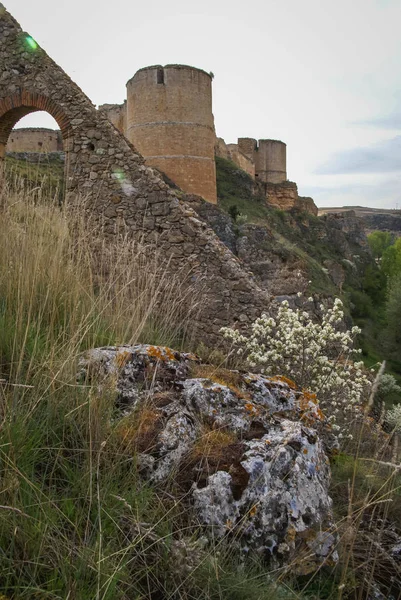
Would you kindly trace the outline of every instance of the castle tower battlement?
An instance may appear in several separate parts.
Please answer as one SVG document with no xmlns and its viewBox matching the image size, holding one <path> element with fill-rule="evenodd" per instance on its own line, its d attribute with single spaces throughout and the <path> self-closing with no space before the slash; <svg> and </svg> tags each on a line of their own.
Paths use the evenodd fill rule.
<svg viewBox="0 0 401 600">
<path fill-rule="evenodd" d="M 282 183 L 287 180 L 286 163 L 286 145 L 283 141 L 268 139 L 260 139 L 257 143 L 256 139 L 250 138 L 238 138 L 238 147 L 242 153 L 249 157 L 255 163 L 255 177 L 266 183 Z"/>
<path fill-rule="evenodd" d="M 183 65 L 157 65 L 140 69 L 127 84 L 127 122 L 126 135 L 129 140 L 146 159 L 146 163 L 163 171 L 179 186 L 186 192 L 200 195 L 210 202 L 217 203 L 215 162 L 214 158 L 215 134 L 212 106 L 212 76 L 200 69 Z"/>
</svg>

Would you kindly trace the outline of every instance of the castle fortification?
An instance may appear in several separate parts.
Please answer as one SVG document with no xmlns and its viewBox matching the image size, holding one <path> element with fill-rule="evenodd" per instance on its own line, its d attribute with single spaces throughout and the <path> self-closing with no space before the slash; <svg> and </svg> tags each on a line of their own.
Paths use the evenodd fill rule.
<svg viewBox="0 0 401 600">
<path fill-rule="evenodd" d="M 184 65 L 156 65 L 140 69 L 127 83 L 127 99 L 121 104 L 105 104 L 99 107 L 99 112 L 107 117 L 118 131 L 122 133 L 144 157 L 147 164 L 163 172 L 186 193 L 199 195 L 211 203 L 217 203 L 215 155 L 230 160 L 261 184 L 268 203 L 285 210 L 295 208 L 317 214 L 317 208 L 311 199 L 299 198 L 296 184 L 287 180 L 286 159 L 286 144 L 279 140 L 246 138 L 239 138 L 236 144 L 226 144 L 222 138 L 216 138 L 212 108 L 212 76 L 200 69 Z M 62 150 L 61 134 L 48 129 L 38 128 L 13 130 L 6 150 L 17 152 L 49 152 Z"/>
<path fill-rule="evenodd" d="M 124 103 L 120 105 L 118 104 L 104 104 L 99 107 L 99 110 L 104 112 L 112 123 L 122 134 L 126 135 L 127 123 L 127 103 L 125 100 Z"/>
<path fill-rule="evenodd" d="M 281 183 L 287 180 L 286 163 L 286 144 L 278 140 L 262 139 L 258 142 L 252 138 L 238 138 L 238 149 L 249 158 L 255 164 L 255 177 L 266 183 Z"/>
<path fill-rule="evenodd" d="M 163 171 L 178 185 L 187 192 L 200 195 L 210 202 L 217 203 L 216 180 L 214 153 L 215 135 L 212 108 L 212 80 L 210 75 L 199 69 L 182 65 L 151 66 L 140 70 L 127 82 L 127 123 L 126 136 L 146 159 L 146 163 Z"/>
<path fill-rule="evenodd" d="M 61 132 L 45 128 L 22 128 L 12 130 L 11 134 L 7 142 L 7 150 L 10 152 L 30 152 L 41 153 L 58 152 L 63 150 L 63 145 Z"/>
</svg>

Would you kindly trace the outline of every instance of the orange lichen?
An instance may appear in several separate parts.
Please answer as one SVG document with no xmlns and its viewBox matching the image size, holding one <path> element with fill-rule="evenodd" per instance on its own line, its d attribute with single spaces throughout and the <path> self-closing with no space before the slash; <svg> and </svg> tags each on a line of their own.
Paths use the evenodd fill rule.
<svg viewBox="0 0 401 600">
<path fill-rule="evenodd" d="M 215 367 L 212 365 L 194 365 L 191 373 L 193 377 L 205 378 L 216 384 L 229 388 L 235 395 L 241 398 L 250 398 L 250 395 L 241 390 L 240 385 L 243 381 L 243 379 L 240 373 L 235 372 L 219 367 Z"/>
<path fill-rule="evenodd" d="M 287 384 L 291 389 L 296 390 L 297 388 L 297 386 L 294 381 L 284 376 L 275 376 L 270 378 L 272 380 L 270 381 L 282 382 Z"/>
<path fill-rule="evenodd" d="M 302 390 L 301 403 L 302 401 L 307 402 L 311 402 L 316 405 L 318 402 L 317 398 L 315 393 L 312 393 L 307 390 L 304 389 Z"/>
<path fill-rule="evenodd" d="M 147 353 L 149 357 L 155 358 L 161 361 L 176 360 L 176 357 L 174 351 L 167 347 L 161 346 L 149 346 Z"/>
<path fill-rule="evenodd" d="M 317 420 L 324 421 L 324 415 L 318 405 L 318 400 L 315 394 L 308 391 L 304 389 L 301 396 L 299 398 L 299 404 L 300 410 L 304 413 L 301 417 L 302 420 L 312 425 L 316 419 Z"/>
<path fill-rule="evenodd" d="M 248 514 L 250 517 L 254 517 L 257 512 L 257 505 L 253 505 L 251 509 L 248 512 Z"/>
<path fill-rule="evenodd" d="M 256 406 L 253 404 L 249 402 L 248 401 L 245 405 L 245 410 L 252 414 L 254 416 L 255 416 L 259 415 L 261 411 L 260 407 Z"/>
</svg>

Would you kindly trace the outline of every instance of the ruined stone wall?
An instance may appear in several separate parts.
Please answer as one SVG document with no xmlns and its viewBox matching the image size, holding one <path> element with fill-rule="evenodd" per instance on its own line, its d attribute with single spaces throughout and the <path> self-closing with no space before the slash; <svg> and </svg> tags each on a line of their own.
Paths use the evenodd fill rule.
<svg viewBox="0 0 401 600">
<path fill-rule="evenodd" d="M 281 183 L 287 181 L 286 162 L 286 144 L 278 140 L 260 139 L 257 143 L 256 139 L 250 138 L 238 138 L 238 147 L 240 152 L 248 157 L 255 164 L 255 177 L 261 181 L 267 183 Z"/>
<path fill-rule="evenodd" d="M 123 135 L 127 136 L 127 104 L 126 99 L 123 104 L 104 104 L 99 107 L 99 111 L 104 112 L 108 118 L 112 123 Z"/>
<path fill-rule="evenodd" d="M 255 178 L 255 166 L 253 161 L 249 157 L 242 153 L 237 144 L 226 144 L 222 138 L 216 138 L 215 152 L 216 156 L 220 157 L 233 162 L 240 168 L 246 172 L 252 177 Z"/>
<path fill-rule="evenodd" d="M 44 128 L 22 128 L 18 129 L 13 129 L 11 132 L 7 142 L 7 152 L 28 152 L 41 153 L 58 152 L 63 150 L 62 136 L 60 131 Z"/>
<path fill-rule="evenodd" d="M 215 150 L 215 156 L 223 158 L 227 160 L 230 160 L 230 153 L 228 147 L 223 138 L 216 137 Z"/>
<path fill-rule="evenodd" d="M 202 70 L 181 65 L 166 65 L 149 67 L 139 70 L 127 84 L 127 137 L 145 158 L 148 165 L 154 166 L 162 171 L 186 192 L 198 194 L 213 203 L 217 203 L 216 179 L 214 155 L 215 135 L 212 108 L 212 77 Z"/>
<path fill-rule="evenodd" d="M 75 203 L 78 197 L 85 200 L 85 210 L 101 226 L 106 238 L 113 244 L 119 231 L 145 244 L 144 250 L 153 256 L 156 250 L 166 261 L 166 269 L 179 274 L 185 284 L 189 285 L 198 311 L 195 321 L 197 339 L 216 345 L 221 338 L 219 331 L 222 326 L 253 321 L 268 305 L 269 299 L 242 265 L 200 218 L 185 202 L 185 196 L 179 197 L 143 159 L 130 143 L 92 103 L 82 91 L 45 52 L 33 39 L 28 36 L 0 3 L 0 63 L 2 67 L 2 77 L 0 81 L 0 184 L 6 145 L 11 131 L 21 118 L 38 110 L 48 111 L 58 123 L 64 140 L 66 172 L 65 183 L 66 193 L 65 202 Z"/>
<path fill-rule="evenodd" d="M 238 146 L 240 151 L 247 156 L 251 160 L 255 163 L 255 154 L 257 150 L 257 143 L 256 139 L 250 138 L 238 138 Z"/>
<path fill-rule="evenodd" d="M 251 177 L 255 178 L 255 165 L 253 161 L 247 156 L 240 151 L 237 144 L 227 144 L 231 160 L 236 164 L 243 170 L 248 173 Z"/>
</svg>

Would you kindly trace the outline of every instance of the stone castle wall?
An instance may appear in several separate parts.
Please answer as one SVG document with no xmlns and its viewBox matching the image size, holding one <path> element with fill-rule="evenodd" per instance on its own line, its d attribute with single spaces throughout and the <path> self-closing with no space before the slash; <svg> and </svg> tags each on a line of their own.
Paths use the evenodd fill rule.
<svg viewBox="0 0 401 600">
<path fill-rule="evenodd" d="M 256 139 L 250 138 L 238 138 L 238 149 L 249 158 L 255 164 L 255 177 L 266 183 L 281 183 L 287 181 L 286 162 L 286 144 L 279 140 L 261 139 L 257 142 Z"/>
<path fill-rule="evenodd" d="M 253 161 L 247 156 L 241 152 L 237 144 L 226 144 L 222 138 L 216 138 L 215 155 L 224 158 L 233 162 L 240 168 L 249 174 L 251 177 L 255 178 L 255 165 Z"/>
<path fill-rule="evenodd" d="M 111 244 L 118 243 L 120 232 L 143 245 L 143 251 L 153 258 L 156 252 L 166 261 L 165 270 L 181 278 L 183 286 L 190 286 L 192 299 L 197 311 L 193 320 L 196 338 L 215 345 L 221 338 L 219 331 L 222 326 L 251 322 L 268 307 L 269 297 L 256 283 L 254 278 L 185 201 L 185 195 L 179 197 L 143 159 L 128 140 L 116 129 L 102 111 L 98 111 L 85 94 L 20 26 L 0 3 L 0 63 L 2 67 L 2 77 L 0 81 L 0 197 L 2 193 L 3 163 L 7 142 L 11 132 L 21 118 L 40 109 L 48 112 L 58 123 L 63 138 L 65 155 L 65 203 L 85 202 L 85 212 L 102 230 L 106 240 Z"/>
<path fill-rule="evenodd" d="M 286 144 L 277 140 L 259 140 L 258 148 L 254 155 L 255 165 L 255 172 L 257 176 L 261 181 L 270 183 L 279 184 L 287 180 L 286 163 Z"/>
<path fill-rule="evenodd" d="M 63 151 L 63 145 L 61 132 L 55 130 L 44 128 L 21 128 L 12 130 L 7 143 L 7 151 L 11 152 L 46 153 Z"/>
<path fill-rule="evenodd" d="M 216 138 L 212 108 L 212 77 L 204 71 L 183 65 L 156 66 L 141 68 L 127 84 L 127 100 L 122 104 L 105 104 L 99 107 L 99 114 L 107 118 L 133 145 L 144 157 L 148 165 L 156 167 L 185 192 L 199 195 L 212 203 L 217 203 L 215 155 L 231 160 L 254 179 L 264 185 L 267 202 L 284 210 L 295 208 L 317 214 L 317 209 L 312 199 L 300 199 L 296 184 L 287 181 L 286 164 L 286 145 L 278 140 L 239 138 L 237 144 L 226 144 L 222 138 Z M 14 130 L 8 141 L 7 150 L 13 152 L 45 152 L 62 150 L 62 133 L 42 128 Z"/>
<path fill-rule="evenodd" d="M 161 170 L 186 192 L 200 195 L 210 202 L 217 203 L 216 179 L 214 155 L 215 134 L 212 107 L 212 77 L 202 70 L 181 65 L 151 66 L 140 70 L 127 82 L 127 137 L 145 158 L 146 163 Z"/>
<path fill-rule="evenodd" d="M 118 104 L 104 104 L 99 106 L 99 110 L 105 113 L 108 118 L 117 129 L 124 135 L 126 135 L 127 127 L 127 104 L 125 100 L 124 103 L 120 105 Z"/>
</svg>

